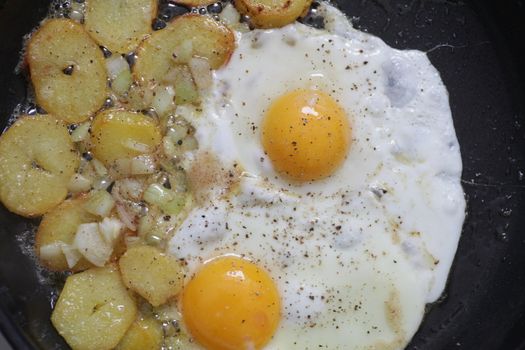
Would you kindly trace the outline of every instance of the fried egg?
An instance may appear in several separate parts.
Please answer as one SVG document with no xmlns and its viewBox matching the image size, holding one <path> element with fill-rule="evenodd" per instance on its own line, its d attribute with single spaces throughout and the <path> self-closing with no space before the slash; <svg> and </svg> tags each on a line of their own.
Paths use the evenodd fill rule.
<svg viewBox="0 0 525 350">
<path fill-rule="evenodd" d="M 200 150 L 187 155 L 183 163 L 192 179 L 197 203 L 174 233 L 167 251 L 186 262 L 189 273 L 181 301 L 185 325 L 198 344 L 207 349 L 404 349 L 423 319 L 426 304 L 436 301 L 443 291 L 457 246 L 464 217 L 465 202 L 460 180 L 462 165 L 446 89 L 438 73 L 423 52 L 394 50 L 377 37 L 355 30 L 343 14 L 329 4 L 321 5 L 328 29 L 319 31 L 296 22 L 283 28 L 237 33 L 237 48 L 230 62 L 214 74 L 214 86 L 197 116 L 181 109 L 196 127 Z"/>
</svg>

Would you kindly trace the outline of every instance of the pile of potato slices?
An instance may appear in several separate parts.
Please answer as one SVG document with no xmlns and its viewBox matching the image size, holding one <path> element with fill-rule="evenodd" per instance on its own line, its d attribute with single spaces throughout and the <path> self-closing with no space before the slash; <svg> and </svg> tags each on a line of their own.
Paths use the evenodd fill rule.
<svg viewBox="0 0 525 350">
<path fill-rule="evenodd" d="M 235 31 L 283 26 L 306 14 L 312 0 L 236 0 L 235 5 L 206 0 L 178 0 L 167 4 L 184 12 L 161 25 L 156 24 L 159 8 L 158 0 L 86 0 L 71 2 L 68 17 L 45 19 L 27 42 L 24 60 L 40 113 L 20 116 L 0 137 L 0 200 L 10 211 L 28 218 L 42 217 L 35 238 L 35 252 L 40 264 L 52 271 L 67 272 L 68 276 L 51 318 L 53 325 L 73 349 L 189 349 L 191 340 L 180 323 L 181 317 L 175 306 L 184 281 L 184 265 L 164 252 L 169 236 L 192 207 L 191 183 L 180 165 L 182 155 L 199 147 L 192 124 L 181 111 L 198 111 L 201 97 L 212 88 L 212 71 L 226 65 L 235 48 Z"/>
</svg>

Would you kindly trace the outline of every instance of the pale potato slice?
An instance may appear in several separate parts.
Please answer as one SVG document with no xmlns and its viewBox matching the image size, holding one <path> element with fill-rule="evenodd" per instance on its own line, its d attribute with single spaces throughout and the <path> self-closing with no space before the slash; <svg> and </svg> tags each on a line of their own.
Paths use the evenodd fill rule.
<svg viewBox="0 0 525 350">
<path fill-rule="evenodd" d="M 77 123 L 85 120 L 102 107 L 107 96 L 107 76 L 102 52 L 81 25 L 74 21 L 66 19 L 52 19 L 45 22 L 38 31 L 33 34 L 28 44 L 26 56 L 36 96 L 37 103 L 49 113 L 70 123 Z"/>
<path fill-rule="evenodd" d="M 86 196 L 73 199 L 67 200 L 51 211 L 44 215 L 35 237 L 35 250 L 37 255 L 40 259 L 40 263 L 47 268 L 54 271 L 65 271 L 70 269 L 63 252 L 52 258 L 43 258 L 40 254 L 41 248 L 50 245 L 57 243 L 64 243 L 70 245 L 73 243 L 78 226 L 82 224 L 98 221 L 98 217 L 87 212 L 83 207 L 86 201 Z M 81 271 L 93 266 L 82 257 L 72 269 L 76 271 Z"/>
<path fill-rule="evenodd" d="M 114 53 L 127 53 L 133 51 L 138 45 L 148 34 L 152 32 L 152 22 L 156 15 L 157 11 L 157 0 L 86 0 L 86 6 L 84 24 L 85 28 L 97 43 L 107 48 Z"/>
<path fill-rule="evenodd" d="M 133 67 L 133 73 L 135 80 L 142 82 L 161 82 L 174 64 L 183 64 L 188 62 L 181 61 L 179 57 L 175 57 L 179 51 L 189 51 L 187 60 L 194 56 L 208 59 L 211 69 L 217 69 L 228 61 L 234 49 L 235 41 L 232 31 L 224 25 L 210 17 L 192 14 L 188 14 L 177 18 L 168 24 L 167 28 L 155 32 L 138 47 L 136 63 Z"/>
<path fill-rule="evenodd" d="M 162 305 L 181 291 L 183 282 L 183 270 L 179 262 L 176 258 L 165 254 L 153 247 L 149 246 L 137 246 L 129 249 L 121 258 L 119 262 L 120 269 L 123 277 L 124 283 L 130 288 L 146 299 L 151 305 L 156 306 Z"/>
<path fill-rule="evenodd" d="M 163 341 L 163 333 L 161 324 L 151 317 L 144 318 L 140 316 L 131 326 L 115 350 L 157 350 L 161 349 Z"/>
<path fill-rule="evenodd" d="M 113 349 L 120 341 L 130 326 L 136 320 L 137 310 L 135 302 L 122 282 L 121 277 L 115 264 L 102 268 L 94 268 L 68 277 L 52 314 L 51 321 L 59 333 L 74 350 L 106 350 Z"/>
<path fill-rule="evenodd" d="M 114 109 L 105 111 L 97 115 L 92 123 L 91 137 L 92 151 L 95 157 L 104 163 L 108 167 L 114 165 L 115 161 L 123 159 L 129 159 L 140 155 L 154 152 L 156 148 L 161 142 L 161 134 L 159 126 L 155 120 L 143 114 Z"/>
<path fill-rule="evenodd" d="M 42 215 L 59 204 L 66 198 L 68 182 L 79 166 L 80 158 L 75 150 L 66 126 L 62 121 L 58 121 L 50 116 L 23 116 L 0 137 L 0 199 L 9 210 L 23 216 L 30 217 Z"/>
<path fill-rule="evenodd" d="M 259 28 L 272 28 L 281 27 L 294 22 L 298 17 L 305 15 L 313 0 L 235 0 L 235 6 L 239 12 L 250 17 L 250 20 L 253 25 Z"/>
</svg>

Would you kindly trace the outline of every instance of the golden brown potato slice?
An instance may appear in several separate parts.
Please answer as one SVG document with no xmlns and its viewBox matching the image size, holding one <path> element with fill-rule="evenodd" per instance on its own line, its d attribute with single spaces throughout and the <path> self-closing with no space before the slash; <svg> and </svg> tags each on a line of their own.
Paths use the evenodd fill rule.
<svg viewBox="0 0 525 350">
<path fill-rule="evenodd" d="M 183 270 L 178 260 L 171 256 L 164 254 L 159 250 L 150 246 L 137 246 L 129 249 L 120 259 L 119 264 L 124 282 L 128 287 L 136 292 L 143 297 L 154 306 L 158 306 L 163 304 L 181 291 L 183 282 Z"/>
<path fill-rule="evenodd" d="M 86 0 L 85 20 L 84 25 L 86 29 L 96 42 L 115 53 L 127 53 L 133 51 L 138 45 L 148 34 L 152 32 L 152 22 L 156 15 L 157 11 L 157 0 Z"/>
<path fill-rule="evenodd" d="M 92 151 L 95 157 L 101 161 L 107 166 L 111 166 L 116 160 L 127 159 L 144 154 L 153 153 L 161 141 L 161 136 L 160 129 L 155 120 L 143 114 L 114 109 L 105 111 L 97 115 L 94 120 L 92 126 L 91 137 Z"/>
<path fill-rule="evenodd" d="M 79 166 L 80 158 L 75 150 L 66 126 L 62 121 L 58 121 L 50 116 L 23 116 L 0 137 L 0 199 L 9 210 L 23 216 L 32 217 L 42 215 L 59 204 L 66 198 L 68 182 Z"/>
<path fill-rule="evenodd" d="M 94 266 L 82 257 L 71 269 L 62 250 L 55 256 L 45 257 L 41 256 L 41 248 L 61 242 L 68 245 L 72 244 L 79 225 L 84 223 L 97 222 L 99 218 L 87 212 L 83 207 L 86 201 L 86 196 L 75 199 L 67 200 L 51 211 L 44 215 L 35 237 L 35 250 L 37 255 L 40 259 L 40 263 L 50 270 L 59 271 L 73 270 L 78 271 L 84 270 Z"/>
<path fill-rule="evenodd" d="M 111 265 L 101 268 L 94 268 L 68 277 L 51 317 L 51 321 L 59 333 L 74 350 L 106 350 L 113 349 L 120 341 L 130 326 L 136 320 L 137 308 L 135 302 L 129 294 L 115 265 Z"/>
<path fill-rule="evenodd" d="M 163 340 L 163 332 L 160 323 L 151 317 L 143 318 L 141 317 L 133 323 L 115 350 L 157 350 L 161 349 Z"/>
<path fill-rule="evenodd" d="M 102 107 L 107 95 L 107 79 L 103 53 L 80 24 L 68 19 L 52 19 L 45 22 L 29 41 L 26 54 L 31 76 L 31 80 L 34 85 L 37 103 L 49 113 L 70 123 L 77 123 L 85 120 Z"/>
<path fill-rule="evenodd" d="M 235 0 L 235 6 L 239 12 L 250 17 L 252 24 L 259 28 L 274 28 L 284 26 L 293 22 L 298 18 L 306 13 L 312 2 L 312 0 Z"/>
<path fill-rule="evenodd" d="M 208 59 L 211 69 L 217 69 L 228 61 L 234 49 L 235 41 L 232 31 L 222 24 L 207 16 L 189 14 L 177 18 L 169 24 L 165 29 L 155 32 L 138 47 L 137 58 L 133 70 L 134 79 L 143 82 L 161 82 L 174 64 L 186 64 L 192 56 L 196 56 Z M 176 56 L 187 56 L 184 60 Z"/>
</svg>

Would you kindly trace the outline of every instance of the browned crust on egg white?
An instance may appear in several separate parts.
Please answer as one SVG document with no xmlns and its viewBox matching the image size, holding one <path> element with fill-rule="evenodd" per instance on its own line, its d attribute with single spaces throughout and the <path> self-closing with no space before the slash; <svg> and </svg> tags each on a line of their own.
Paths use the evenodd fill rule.
<svg viewBox="0 0 525 350">
<path fill-rule="evenodd" d="M 298 18 L 305 15 L 309 8 L 313 0 L 237 0 L 235 2 L 235 6 L 239 12 L 250 17 L 253 25 L 259 28 L 272 28 L 281 27 L 294 22 Z"/>
</svg>

